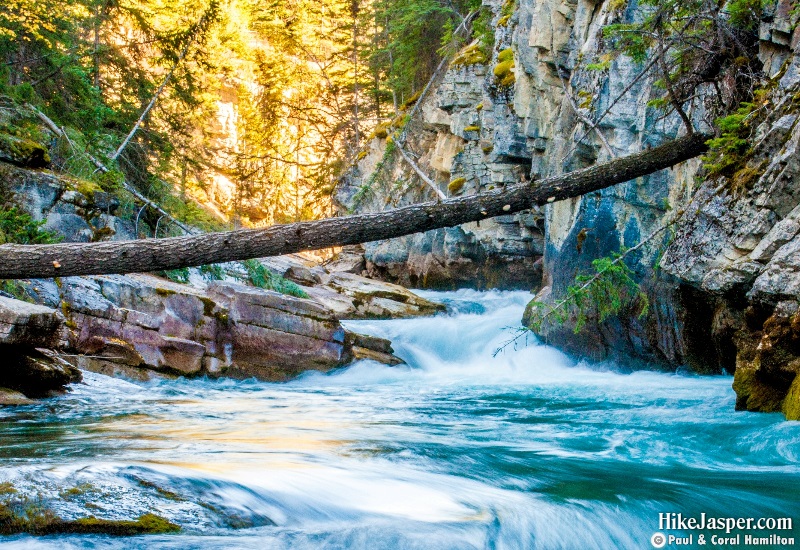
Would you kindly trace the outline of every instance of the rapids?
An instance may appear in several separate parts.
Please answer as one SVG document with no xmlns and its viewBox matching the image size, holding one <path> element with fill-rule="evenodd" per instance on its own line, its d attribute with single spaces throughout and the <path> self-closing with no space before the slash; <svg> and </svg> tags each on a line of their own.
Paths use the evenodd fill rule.
<svg viewBox="0 0 800 550">
<path fill-rule="evenodd" d="M 492 357 L 495 349 L 512 336 L 530 295 L 525 292 L 420 292 L 449 305 L 449 314 L 423 319 L 346 322 L 352 330 L 389 338 L 408 366 L 388 367 L 365 361 L 327 375 L 312 373 L 286 384 L 206 379 L 134 383 L 90 373 L 68 395 L 29 406 L 0 409 L 0 481 L 51 507 L 64 519 L 93 515 L 106 518 L 130 518 L 151 511 L 182 525 L 182 533 L 123 539 L 99 536 L 0 537 L 1 548 L 49 549 L 96 548 L 326 548 L 405 549 L 650 548 L 650 536 L 659 529 L 659 513 L 679 512 L 686 516 L 793 517 L 795 530 L 779 533 L 800 540 L 800 423 L 785 422 L 780 414 L 735 413 L 731 378 L 627 371 L 623 365 L 577 363 L 553 348 L 530 340 Z"/>
</svg>

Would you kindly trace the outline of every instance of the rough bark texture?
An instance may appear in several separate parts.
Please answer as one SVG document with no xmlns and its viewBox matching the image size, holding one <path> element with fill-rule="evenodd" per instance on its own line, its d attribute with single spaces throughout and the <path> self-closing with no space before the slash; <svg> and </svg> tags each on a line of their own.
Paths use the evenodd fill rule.
<svg viewBox="0 0 800 550">
<path fill-rule="evenodd" d="M 702 154 L 707 148 L 705 143 L 709 136 L 702 134 L 692 134 L 652 149 L 589 168 L 535 182 L 516 185 L 482 194 L 420 204 L 383 212 L 274 226 L 266 229 L 247 230 L 163 239 L 149 239 L 123 242 L 69 243 L 50 245 L 0 245 L 0 279 L 38 278 L 96 274 L 119 274 L 160 270 L 279 255 L 294 252 L 375 241 L 456 225 L 525 210 L 532 207 L 582 195 L 661 170 Z"/>
</svg>

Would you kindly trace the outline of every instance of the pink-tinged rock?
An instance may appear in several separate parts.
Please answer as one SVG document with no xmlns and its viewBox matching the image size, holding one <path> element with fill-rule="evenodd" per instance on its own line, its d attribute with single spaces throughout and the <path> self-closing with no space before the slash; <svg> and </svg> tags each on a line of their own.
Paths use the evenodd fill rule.
<svg viewBox="0 0 800 550">
<path fill-rule="evenodd" d="M 349 360 L 343 344 L 274 330 L 252 325 L 235 325 L 232 330 L 233 341 L 232 358 L 232 365 L 227 374 L 240 377 L 255 377 L 263 380 L 278 381 L 290 379 L 307 370 L 328 371 L 344 364 Z"/>
<path fill-rule="evenodd" d="M 204 322 L 204 304 L 198 296 L 182 294 L 173 294 L 163 298 L 163 312 L 159 329 L 162 334 L 185 339 L 191 339 L 195 337 L 196 328 Z"/>
<path fill-rule="evenodd" d="M 296 315 L 311 317 L 320 320 L 335 321 L 335 319 L 325 307 L 311 300 L 285 295 L 280 293 L 228 282 L 213 282 L 208 285 L 207 293 L 214 298 L 220 298 L 223 303 L 225 299 L 239 301 Z"/>
<path fill-rule="evenodd" d="M 205 348 L 203 345 L 191 340 L 171 337 L 164 337 L 164 343 L 161 349 L 164 363 L 160 366 L 179 371 L 185 374 L 195 374 L 200 372 L 202 368 L 202 361 L 205 354 Z"/>
<path fill-rule="evenodd" d="M 144 360 L 140 353 L 136 351 L 131 343 L 117 338 L 93 336 L 83 344 L 82 349 L 83 353 L 100 358 L 103 358 L 118 364 L 137 367 L 143 364 Z"/>
<path fill-rule="evenodd" d="M 161 350 L 165 343 L 165 337 L 158 332 L 134 325 L 123 325 L 119 338 L 130 343 L 133 347 L 142 357 L 145 365 L 156 368 L 161 367 L 164 363 L 163 355 Z"/>
</svg>

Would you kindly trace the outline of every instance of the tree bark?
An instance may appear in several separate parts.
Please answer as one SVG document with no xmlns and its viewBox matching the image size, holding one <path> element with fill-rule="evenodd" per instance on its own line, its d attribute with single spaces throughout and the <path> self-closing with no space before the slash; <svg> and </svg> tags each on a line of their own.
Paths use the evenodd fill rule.
<svg viewBox="0 0 800 550">
<path fill-rule="evenodd" d="M 585 169 L 531 183 L 524 183 L 479 194 L 413 205 L 389 211 L 274 226 L 264 229 L 254 229 L 161 239 L 89 243 L 68 243 L 49 245 L 0 245 L 0 279 L 41 278 L 97 274 L 119 274 L 160 270 L 240 260 L 382 240 L 509 214 L 588 193 L 655 172 L 700 155 L 707 150 L 708 135 L 691 134 L 655 148 Z"/>
</svg>

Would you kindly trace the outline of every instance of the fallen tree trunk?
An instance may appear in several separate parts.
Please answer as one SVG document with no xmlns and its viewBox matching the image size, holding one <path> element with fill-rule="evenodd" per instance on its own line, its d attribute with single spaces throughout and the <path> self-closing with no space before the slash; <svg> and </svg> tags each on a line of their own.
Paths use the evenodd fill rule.
<svg viewBox="0 0 800 550">
<path fill-rule="evenodd" d="M 274 226 L 264 229 L 254 229 L 161 239 L 150 239 L 131 241 L 42 245 L 0 245 L 0 279 L 44 278 L 96 274 L 119 274 L 170 269 L 262 257 L 381 240 L 518 212 L 532 207 L 582 195 L 661 170 L 706 152 L 708 135 L 692 134 L 657 147 L 600 165 L 543 180 L 511 186 L 485 193 L 413 205 L 389 211 Z"/>
</svg>

